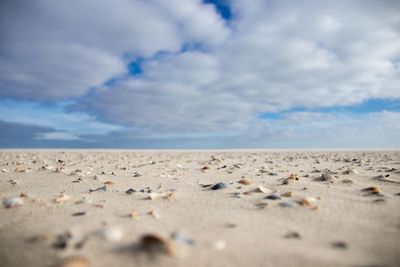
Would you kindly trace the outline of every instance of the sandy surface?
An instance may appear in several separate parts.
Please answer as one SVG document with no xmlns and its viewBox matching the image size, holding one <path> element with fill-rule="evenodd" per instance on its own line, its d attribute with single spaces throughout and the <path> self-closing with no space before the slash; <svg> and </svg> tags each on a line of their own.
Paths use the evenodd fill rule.
<svg viewBox="0 0 400 267">
<path fill-rule="evenodd" d="M 301 152 L 216 152 L 180 152 L 30 151 L 2 151 L 0 155 L 0 199 L 4 200 L 22 195 L 23 205 L 7 209 L 3 204 L 0 209 L 0 266 L 60 266 L 61 259 L 80 254 L 89 263 L 75 266 L 352 266 L 357 267 L 380 266 L 400 266 L 400 151 Z M 209 185 L 223 181 L 227 187 L 220 190 L 211 190 Z M 154 241 L 143 240 L 143 235 L 154 235 L 162 239 Z M 252 184 L 246 185 L 237 182 L 247 177 Z M 265 192 L 248 192 L 260 187 Z M 264 198 L 271 195 L 279 197 L 275 200 Z M 328 180 L 321 180 L 322 174 L 328 174 Z M 105 182 L 106 190 L 88 191 L 103 187 Z M 137 191 L 130 194 L 125 193 L 131 188 Z"/>
</svg>

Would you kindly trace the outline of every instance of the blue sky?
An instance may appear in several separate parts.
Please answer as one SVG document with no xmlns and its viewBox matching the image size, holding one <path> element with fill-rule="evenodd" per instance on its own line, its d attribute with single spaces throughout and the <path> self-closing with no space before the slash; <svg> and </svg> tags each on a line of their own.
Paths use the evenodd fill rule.
<svg viewBox="0 0 400 267">
<path fill-rule="evenodd" d="M 0 148 L 272 148 L 400 148 L 400 35 L 399 2 L 388 0 L 380 1 L 362 0 L 326 2 L 316 1 L 212 0 L 149 0 L 82 1 L 79 5 L 66 1 L 39 0 L 35 1 L 7 1 L 1 3 L 0 30 Z M 88 17 L 88 13 L 101 15 Z"/>
</svg>

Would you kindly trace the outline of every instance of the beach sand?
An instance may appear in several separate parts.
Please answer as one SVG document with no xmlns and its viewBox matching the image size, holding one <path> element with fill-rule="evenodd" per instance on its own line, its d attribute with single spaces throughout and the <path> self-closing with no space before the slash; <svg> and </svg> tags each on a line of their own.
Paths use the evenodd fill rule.
<svg viewBox="0 0 400 267">
<path fill-rule="evenodd" d="M 1 151 L 0 156 L 0 197 L 3 203 L 0 209 L 0 266 L 218 266 L 350 266 L 358 267 L 381 266 L 400 266 L 400 151 Z M 212 190 L 213 185 L 222 182 L 222 189 Z"/>
</svg>

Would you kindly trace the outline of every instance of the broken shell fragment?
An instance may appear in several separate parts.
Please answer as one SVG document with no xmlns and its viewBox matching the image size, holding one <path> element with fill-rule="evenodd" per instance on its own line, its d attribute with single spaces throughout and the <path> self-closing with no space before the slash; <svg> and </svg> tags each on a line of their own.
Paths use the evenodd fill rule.
<svg viewBox="0 0 400 267">
<path fill-rule="evenodd" d="M 166 192 L 162 193 L 150 193 L 148 199 L 153 200 L 161 198 L 171 200 L 175 198 L 175 192 Z"/>
<path fill-rule="evenodd" d="M 331 181 L 333 180 L 333 176 L 327 171 L 323 173 L 322 172 L 320 179 L 320 180 L 325 181 Z"/>
<path fill-rule="evenodd" d="M 261 185 L 258 186 L 258 187 L 254 189 L 243 193 L 243 194 L 250 195 L 253 193 L 264 193 L 266 194 L 271 193 L 274 191 Z"/>
<path fill-rule="evenodd" d="M 61 194 L 57 196 L 54 200 L 55 203 L 59 203 L 60 204 L 64 203 L 70 199 L 70 196 L 65 194 Z"/>
<path fill-rule="evenodd" d="M 24 203 L 23 199 L 19 197 L 15 197 L 13 198 L 9 198 L 4 200 L 3 203 L 4 207 L 7 208 L 13 208 L 18 207 L 23 205 Z"/>
<path fill-rule="evenodd" d="M 86 258 L 82 256 L 69 256 L 65 258 L 56 266 L 61 267 L 89 267 L 90 265 L 89 260 Z"/>
<path fill-rule="evenodd" d="M 115 185 L 115 182 L 114 182 L 110 180 L 106 181 L 102 184 L 109 185 Z"/>
<path fill-rule="evenodd" d="M 156 219 L 160 219 L 161 217 L 161 215 L 154 210 L 152 210 L 147 213 L 152 216 Z"/>
<path fill-rule="evenodd" d="M 359 174 L 357 170 L 349 168 L 349 169 L 344 170 L 342 173 L 342 174 L 346 175 Z"/>
<path fill-rule="evenodd" d="M 361 190 L 361 191 L 369 193 L 368 195 L 376 195 L 380 194 L 381 191 L 380 190 L 378 187 L 372 186 L 373 187 L 368 187 Z"/>
<path fill-rule="evenodd" d="M 131 188 L 129 188 L 126 192 L 126 194 L 131 194 L 136 192 L 137 191 Z"/>
<path fill-rule="evenodd" d="M 203 171 L 207 171 L 205 170 L 211 169 L 207 166 L 204 166 L 200 169 Z"/>
<path fill-rule="evenodd" d="M 227 187 L 227 184 L 222 182 L 218 182 L 220 183 L 217 183 L 211 186 L 210 189 L 213 190 L 219 190 L 223 189 Z"/>
<path fill-rule="evenodd" d="M 291 191 L 287 191 L 289 192 L 282 193 L 281 196 L 284 197 L 292 197 L 293 196 L 293 192 Z"/>
<path fill-rule="evenodd" d="M 284 238 L 291 239 L 300 239 L 301 237 L 301 236 L 298 232 L 292 231 L 291 231 L 284 235 Z"/>
<path fill-rule="evenodd" d="M 89 189 L 89 193 L 95 192 L 98 191 L 102 191 L 106 192 L 107 191 L 107 187 L 105 184 L 104 186 L 96 188 L 97 189 Z"/>
<path fill-rule="evenodd" d="M 147 234 L 143 236 L 142 236 L 139 243 L 140 248 L 144 251 L 151 254 L 155 254 L 156 253 L 172 256 L 176 254 L 176 247 L 174 243 L 169 240 L 155 234 Z"/>
<path fill-rule="evenodd" d="M 272 194 L 267 196 L 266 195 L 265 199 L 274 200 L 278 200 L 282 198 L 277 195 Z"/>
<path fill-rule="evenodd" d="M 286 185 L 290 183 L 292 181 L 298 181 L 299 179 L 299 178 L 298 174 L 295 174 L 293 173 L 289 175 L 290 176 L 284 179 L 283 180 L 282 184 Z"/>
<path fill-rule="evenodd" d="M 134 209 L 133 208 L 129 216 L 133 219 L 137 219 L 139 215 L 138 211 Z"/>
<path fill-rule="evenodd" d="M 253 180 L 248 178 L 244 178 L 240 180 L 237 182 L 244 185 L 249 185 L 253 183 Z"/>
</svg>

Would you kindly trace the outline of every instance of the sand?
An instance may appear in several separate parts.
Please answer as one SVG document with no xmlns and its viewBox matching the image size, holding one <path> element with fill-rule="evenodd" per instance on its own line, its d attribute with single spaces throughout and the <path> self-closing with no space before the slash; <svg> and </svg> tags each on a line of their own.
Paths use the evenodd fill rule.
<svg viewBox="0 0 400 267">
<path fill-rule="evenodd" d="M 77 266 L 350 266 L 358 267 L 377 266 L 400 266 L 400 151 L 181 151 L 1 151 L 0 156 L 0 199 L 4 200 L 22 195 L 23 205 L 11 208 L 0 207 L 0 266 L 61 266 L 62 259 L 76 255 L 82 256 L 86 260 Z M 141 239 L 146 234 L 160 237 L 159 243 L 168 249 L 162 248 L 156 241 L 143 244 Z M 209 186 L 222 181 L 227 187 L 220 190 L 211 190 Z M 243 178 L 248 178 L 249 185 L 237 183 Z M 321 175 L 327 173 L 329 180 L 321 180 Z M 260 187 L 265 192 L 248 192 Z M 272 194 L 279 199 L 264 199 Z M 107 191 L 102 190 L 105 182 Z M 131 188 L 132 194 L 125 193 Z"/>
</svg>

